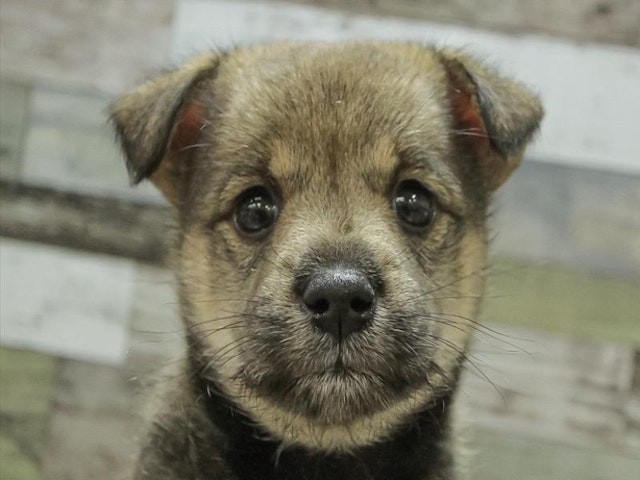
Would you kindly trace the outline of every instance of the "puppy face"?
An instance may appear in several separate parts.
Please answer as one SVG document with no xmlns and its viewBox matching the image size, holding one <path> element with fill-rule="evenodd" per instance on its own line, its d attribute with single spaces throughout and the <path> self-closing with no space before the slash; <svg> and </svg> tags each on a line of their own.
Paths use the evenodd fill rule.
<svg viewBox="0 0 640 480">
<path fill-rule="evenodd" d="M 486 247 L 485 211 L 491 193 L 518 163 L 524 146 L 542 117 L 539 103 L 525 89 L 494 74 L 459 53 L 436 51 L 410 44 L 277 45 L 201 57 L 119 99 L 112 114 L 135 181 L 149 176 L 178 209 L 180 229 L 176 258 L 185 321 L 204 369 L 247 414 L 279 440 L 324 449 L 347 449 L 382 439 L 455 384 L 482 294 Z"/>
</svg>

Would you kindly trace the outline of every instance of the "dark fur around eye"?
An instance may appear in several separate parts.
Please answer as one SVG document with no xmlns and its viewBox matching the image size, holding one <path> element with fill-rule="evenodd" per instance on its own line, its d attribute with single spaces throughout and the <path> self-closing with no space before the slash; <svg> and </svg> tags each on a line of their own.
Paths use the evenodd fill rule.
<svg viewBox="0 0 640 480">
<path fill-rule="evenodd" d="M 234 211 L 234 224 L 238 232 L 245 237 L 256 238 L 260 238 L 268 234 L 271 230 L 277 219 L 279 212 L 279 206 L 270 191 L 266 188 L 262 186 L 255 186 L 246 190 L 237 198 Z"/>
<path fill-rule="evenodd" d="M 406 180 L 399 183 L 394 192 L 392 201 L 392 205 L 397 218 L 402 227 L 406 230 L 413 233 L 424 233 L 432 224 L 435 218 L 436 210 L 436 203 L 434 195 L 423 184 L 416 180 Z"/>
</svg>

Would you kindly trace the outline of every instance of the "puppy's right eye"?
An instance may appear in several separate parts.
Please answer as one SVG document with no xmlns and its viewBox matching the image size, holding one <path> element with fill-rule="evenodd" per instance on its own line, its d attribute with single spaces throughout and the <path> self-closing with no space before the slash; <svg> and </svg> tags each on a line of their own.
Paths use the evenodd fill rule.
<svg viewBox="0 0 640 480">
<path fill-rule="evenodd" d="M 415 180 L 408 180 L 400 183 L 396 189 L 393 201 L 393 207 L 397 217 L 403 227 L 407 230 L 413 233 L 423 233 L 430 227 L 434 220 L 436 212 L 434 195 L 421 183 Z"/>
<path fill-rule="evenodd" d="M 242 193 L 237 199 L 234 214 L 234 222 L 237 230 L 246 237 L 258 238 L 268 234 L 276 220 L 279 212 L 279 208 L 272 195 L 265 187 L 257 186 L 249 189 Z"/>
</svg>

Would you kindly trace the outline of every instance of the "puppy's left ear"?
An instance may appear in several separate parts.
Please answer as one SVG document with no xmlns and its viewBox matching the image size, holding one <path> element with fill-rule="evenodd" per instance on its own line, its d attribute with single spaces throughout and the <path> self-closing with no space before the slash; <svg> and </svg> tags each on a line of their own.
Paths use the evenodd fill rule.
<svg viewBox="0 0 640 480">
<path fill-rule="evenodd" d="M 110 117 L 123 149 L 131 182 L 137 184 L 148 177 L 172 204 L 179 203 L 182 183 L 186 182 L 189 171 L 189 161 L 193 153 L 192 146 L 197 143 L 204 125 L 206 113 L 210 106 L 211 84 L 216 74 L 219 58 L 213 53 L 195 58 L 180 68 L 160 75 L 117 99 L 111 107 Z"/>
<path fill-rule="evenodd" d="M 497 189 L 519 165 L 526 146 L 537 130 L 543 115 L 543 109 L 536 95 L 519 83 L 502 76 L 474 59 L 457 51 L 442 51 L 437 54 L 447 73 L 449 98 L 458 133 L 468 140 L 482 165 L 486 186 L 490 192 Z"/>
</svg>

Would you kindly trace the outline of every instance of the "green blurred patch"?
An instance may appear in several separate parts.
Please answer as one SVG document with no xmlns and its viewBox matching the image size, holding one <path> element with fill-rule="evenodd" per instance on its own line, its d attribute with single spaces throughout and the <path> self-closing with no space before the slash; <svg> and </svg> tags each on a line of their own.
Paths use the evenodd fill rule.
<svg viewBox="0 0 640 480">
<path fill-rule="evenodd" d="M 40 479 L 40 458 L 46 438 L 48 420 L 50 416 L 54 377 L 56 369 L 56 359 L 38 353 L 2 348 L 0 352 L 0 478 L 5 479 L 36 480 Z"/>
<path fill-rule="evenodd" d="M 500 259 L 493 262 L 489 277 L 489 286 L 484 304 L 483 321 L 506 324 L 569 334 L 577 337 L 640 345 L 640 279 L 613 278 L 569 270 L 553 265 L 536 265 L 520 263 Z"/>
<path fill-rule="evenodd" d="M 619 480 L 637 478 L 637 474 L 640 470 L 640 458 L 602 449 L 596 450 L 522 437 L 512 433 L 506 434 L 477 429 L 472 436 L 474 454 L 471 458 L 471 478 L 475 480 L 595 480 L 614 479 Z"/>
</svg>

